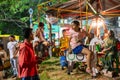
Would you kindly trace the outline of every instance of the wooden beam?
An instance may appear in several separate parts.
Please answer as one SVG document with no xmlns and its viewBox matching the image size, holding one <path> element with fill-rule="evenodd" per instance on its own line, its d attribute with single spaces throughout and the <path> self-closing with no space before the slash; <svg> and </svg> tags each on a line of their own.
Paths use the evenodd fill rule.
<svg viewBox="0 0 120 80">
<path fill-rule="evenodd" d="M 97 14 L 97 12 L 93 7 L 88 1 L 86 1 L 88 5 L 91 9 L 94 14 Z"/>
<path fill-rule="evenodd" d="M 49 1 L 44 2 L 38 5 L 39 6 L 37 7 L 42 6 L 52 1 L 53 0 L 49 0 Z"/>
<path fill-rule="evenodd" d="M 113 7 L 106 10 L 104 10 L 104 12 L 114 9 L 120 7 L 120 3 L 119 5 Z"/>
<path fill-rule="evenodd" d="M 105 5 L 106 1 L 105 3 L 106 0 L 102 0 L 102 5 L 103 9 L 101 10 L 105 10 L 106 4 Z"/>
<path fill-rule="evenodd" d="M 59 8 L 47 7 L 48 9 L 52 9 L 58 11 L 58 10 L 61 11 L 69 12 L 78 13 L 86 13 L 86 12 L 82 12 L 75 10 L 71 10 Z M 87 12 L 89 13 L 90 13 L 92 12 Z"/>
<path fill-rule="evenodd" d="M 80 14 L 61 14 L 62 17 L 71 16 L 71 17 L 80 16 Z M 86 14 L 81 14 L 81 18 L 83 16 L 86 16 Z M 91 16 L 93 14 L 88 14 L 88 16 Z"/>
<path fill-rule="evenodd" d="M 65 8 L 70 7 L 77 3 L 77 1 L 74 2 L 68 3 L 67 3 L 61 6 L 59 6 L 59 8 Z M 58 7 L 54 7 L 57 8 L 58 8 Z"/>
<path fill-rule="evenodd" d="M 104 16 L 120 16 L 120 14 L 101 14 Z"/>
<path fill-rule="evenodd" d="M 108 1 L 115 5 L 116 5 L 120 4 L 118 3 L 113 0 L 110 0 Z"/>
<path fill-rule="evenodd" d="M 112 13 L 120 13 L 120 10 L 112 10 L 105 12 L 101 12 L 101 14 Z"/>
</svg>

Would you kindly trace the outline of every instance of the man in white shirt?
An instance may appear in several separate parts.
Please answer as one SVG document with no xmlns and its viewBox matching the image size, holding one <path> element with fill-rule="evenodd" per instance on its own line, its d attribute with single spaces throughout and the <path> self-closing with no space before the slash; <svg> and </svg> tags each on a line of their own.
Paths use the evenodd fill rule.
<svg viewBox="0 0 120 80">
<path fill-rule="evenodd" d="M 18 72 L 17 71 L 17 58 L 14 58 L 14 56 L 16 49 L 17 41 L 15 41 L 15 37 L 16 36 L 13 35 L 9 36 L 9 42 L 7 44 L 7 48 L 9 49 L 10 61 L 13 71 L 13 78 L 17 76 Z"/>
</svg>

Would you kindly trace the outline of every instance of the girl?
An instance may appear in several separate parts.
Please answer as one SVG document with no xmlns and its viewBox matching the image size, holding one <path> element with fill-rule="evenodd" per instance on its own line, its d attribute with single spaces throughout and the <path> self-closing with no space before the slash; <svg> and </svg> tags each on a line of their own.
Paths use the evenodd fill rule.
<svg viewBox="0 0 120 80">
<path fill-rule="evenodd" d="M 72 24 L 72 29 L 70 31 L 70 46 L 69 53 L 73 52 L 75 54 L 82 53 L 86 55 L 87 55 L 87 65 L 86 72 L 91 73 L 92 73 L 91 66 L 91 58 L 93 54 L 90 50 L 87 50 L 89 49 L 84 47 L 82 41 L 83 43 L 82 39 L 83 40 L 86 35 L 86 34 L 82 32 L 82 31 L 79 27 L 80 25 L 78 21 L 73 21 Z"/>
</svg>

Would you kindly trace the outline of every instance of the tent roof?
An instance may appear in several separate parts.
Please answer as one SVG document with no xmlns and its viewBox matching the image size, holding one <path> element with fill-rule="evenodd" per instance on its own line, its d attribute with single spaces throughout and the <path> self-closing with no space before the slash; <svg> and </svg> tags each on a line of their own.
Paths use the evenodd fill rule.
<svg viewBox="0 0 120 80">
<path fill-rule="evenodd" d="M 89 17 L 93 17 L 95 15 L 100 15 L 104 17 L 111 17 L 120 16 L 120 0 L 71 0 L 67 2 L 66 3 L 54 5 L 55 6 L 48 7 L 48 10 L 45 12 L 48 14 L 50 14 L 57 17 L 64 18 L 72 17 L 73 18 L 77 18 L 86 17 L 86 15 Z"/>
</svg>

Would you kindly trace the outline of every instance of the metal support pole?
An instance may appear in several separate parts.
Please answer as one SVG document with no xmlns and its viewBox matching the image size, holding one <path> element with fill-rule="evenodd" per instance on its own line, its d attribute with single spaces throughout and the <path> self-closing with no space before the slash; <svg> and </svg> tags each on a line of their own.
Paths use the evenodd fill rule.
<svg viewBox="0 0 120 80">
<path fill-rule="evenodd" d="M 30 27 L 31 29 L 33 24 L 32 23 L 32 14 L 30 14 Z"/>
<path fill-rule="evenodd" d="M 33 10 L 32 8 L 29 9 L 30 19 L 30 28 L 33 28 L 32 22 L 32 18 Z"/>
</svg>

